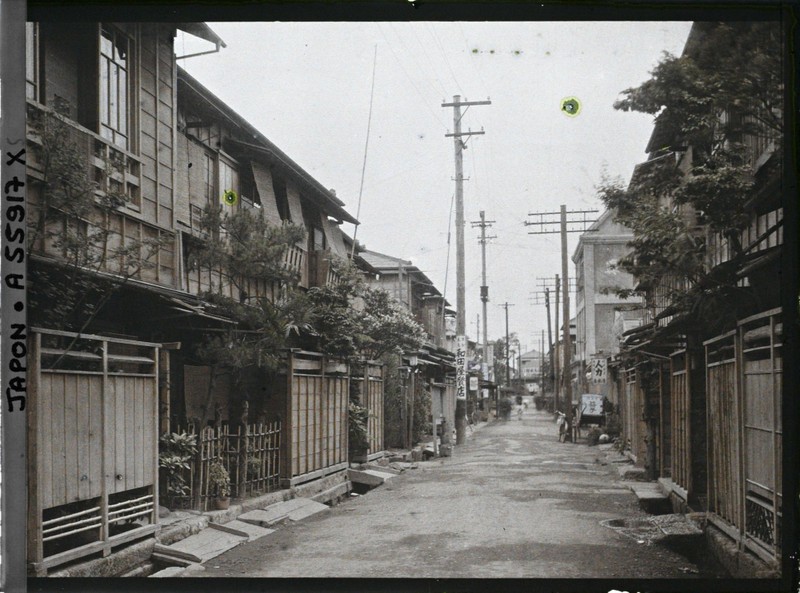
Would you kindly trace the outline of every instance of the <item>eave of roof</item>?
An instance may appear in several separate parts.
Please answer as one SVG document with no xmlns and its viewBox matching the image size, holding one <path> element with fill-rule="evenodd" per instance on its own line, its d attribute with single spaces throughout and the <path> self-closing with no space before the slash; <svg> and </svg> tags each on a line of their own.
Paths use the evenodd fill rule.
<svg viewBox="0 0 800 593">
<path fill-rule="evenodd" d="M 213 43 L 218 47 L 227 47 L 224 41 L 204 22 L 179 22 L 174 25 L 179 29 L 199 38 Z"/>
<path fill-rule="evenodd" d="M 193 93 L 200 99 L 211 105 L 234 124 L 250 135 L 259 144 L 250 144 L 246 142 L 232 140 L 232 142 L 261 151 L 270 158 L 279 162 L 301 180 L 335 213 L 331 215 L 343 221 L 358 224 L 357 220 L 343 209 L 344 203 L 301 167 L 251 124 L 182 68 L 178 67 L 178 83 Z"/>
</svg>

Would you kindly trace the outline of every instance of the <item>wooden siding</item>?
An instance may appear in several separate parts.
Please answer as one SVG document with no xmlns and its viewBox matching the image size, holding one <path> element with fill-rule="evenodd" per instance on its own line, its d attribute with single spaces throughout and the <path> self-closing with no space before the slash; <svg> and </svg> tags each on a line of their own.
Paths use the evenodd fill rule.
<svg viewBox="0 0 800 593">
<path fill-rule="evenodd" d="M 782 429 L 781 406 L 782 384 L 782 352 L 781 348 L 782 326 L 780 313 L 778 309 L 743 320 L 739 325 L 738 344 L 740 352 L 742 400 L 743 432 L 742 436 L 744 485 L 744 526 L 746 542 L 758 545 L 775 558 L 780 558 L 782 505 Z"/>
<path fill-rule="evenodd" d="M 28 557 L 36 572 L 110 547 L 118 542 L 152 533 L 156 526 L 155 497 L 158 485 L 157 425 L 158 345 L 154 344 L 48 330 L 33 329 L 30 339 L 31 375 L 28 455 L 30 459 Z M 115 533 L 120 524 L 135 519 L 132 530 Z"/>
<path fill-rule="evenodd" d="M 68 126 L 68 140 L 84 158 L 88 180 L 97 181 L 99 193 L 113 188 L 125 193 L 129 201 L 109 220 L 105 220 L 99 211 L 92 213 L 84 222 L 87 233 L 107 226 L 110 233 L 106 246 L 107 259 L 99 269 L 114 273 L 120 273 L 119 261 L 113 256 L 114 250 L 137 240 L 163 240 L 166 244 L 148 258 L 144 248 L 141 254 L 142 261 L 149 259 L 146 266 L 134 274 L 134 278 L 171 287 L 177 283 L 176 240 L 173 232 L 173 163 L 174 97 L 173 80 L 175 71 L 172 53 L 172 28 L 166 25 L 148 25 L 129 24 L 117 26 L 132 38 L 133 46 L 130 68 L 131 96 L 129 101 L 130 143 L 127 150 L 115 145 L 101 136 L 95 128 L 97 116 L 69 111 L 69 118 L 52 115 L 53 96 L 42 97 L 47 106 L 29 100 L 29 120 L 33 122 L 45 115 L 58 118 Z M 49 35 L 60 41 L 64 55 L 71 55 L 79 45 L 85 51 L 97 51 L 99 29 L 96 24 L 79 28 L 63 38 L 56 28 L 47 29 Z M 78 81 L 81 64 L 50 59 L 44 62 L 44 76 L 46 80 Z M 42 164 L 39 155 L 41 141 L 33 124 L 28 131 L 29 151 L 28 169 L 32 179 L 41 178 Z M 65 91 L 71 103 L 93 105 L 92 101 L 78 101 L 78 95 L 89 92 L 86 85 L 79 85 L 74 93 Z M 61 250 L 43 243 L 32 248 L 52 257 L 64 259 Z M 50 48 L 54 41 L 43 38 L 44 48 Z M 122 163 L 120 167 L 107 167 L 112 162 Z M 46 50 L 53 59 L 57 52 Z"/>
<path fill-rule="evenodd" d="M 740 543 L 767 561 L 780 558 L 780 547 L 782 512 L 782 421 L 781 417 L 782 373 L 782 334 L 781 309 L 774 309 L 740 321 L 736 330 L 705 342 L 708 407 L 708 479 L 709 509 L 714 520 L 722 520 L 729 533 L 737 537 Z"/>
<path fill-rule="evenodd" d="M 384 366 L 376 364 L 368 364 L 363 376 L 351 377 L 351 381 L 357 381 L 359 390 L 361 403 L 368 411 L 367 429 L 368 443 L 368 455 L 384 451 Z"/>
<path fill-rule="evenodd" d="M 732 525 L 741 525 L 742 487 L 740 464 L 741 455 L 740 446 L 741 411 L 737 375 L 734 331 L 704 343 L 706 350 L 706 379 L 708 403 L 707 421 L 708 433 L 708 509 Z"/>
<path fill-rule="evenodd" d="M 292 352 L 289 374 L 286 415 L 292 427 L 284 442 L 288 445 L 287 458 L 289 462 L 285 469 L 284 480 L 294 482 L 310 479 L 347 464 L 348 456 L 348 423 L 349 377 L 346 371 L 346 365 L 340 365 L 345 372 L 332 374 L 329 362 L 320 354 L 305 352 Z"/>
<path fill-rule="evenodd" d="M 644 395 L 639 385 L 637 368 L 633 367 L 625 370 L 623 381 L 624 387 L 624 434 L 628 441 L 631 454 L 639 465 L 645 462 L 647 449 L 645 440 L 647 433 L 644 417 Z"/>
<path fill-rule="evenodd" d="M 685 349 L 672 354 L 671 359 L 671 456 L 671 478 L 676 485 L 689 492 L 693 489 L 691 468 L 692 458 L 691 393 L 688 364 L 688 354 Z"/>
</svg>

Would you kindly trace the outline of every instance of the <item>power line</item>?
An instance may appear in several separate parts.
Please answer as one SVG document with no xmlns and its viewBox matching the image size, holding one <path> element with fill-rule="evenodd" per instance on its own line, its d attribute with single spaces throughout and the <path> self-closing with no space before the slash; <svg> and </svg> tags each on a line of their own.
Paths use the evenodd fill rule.
<svg viewBox="0 0 800 593">
<path fill-rule="evenodd" d="M 529 213 L 529 216 L 539 217 L 536 221 L 524 223 L 538 229 L 529 234 L 539 234 L 560 233 L 561 239 L 561 260 L 562 267 L 561 288 L 563 292 L 563 332 L 564 354 L 564 395 L 566 419 L 568 426 L 572 426 L 572 404 L 571 349 L 569 285 L 567 236 L 568 232 L 584 232 L 594 223 L 594 219 L 587 218 L 587 214 L 596 214 L 598 210 L 577 210 L 568 212 L 565 205 L 561 205 L 560 212 L 549 212 Z M 560 228 L 553 228 L 556 224 Z"/>
<path fill-rule="evenodd" d="M 403 38 L 396 30 L 392 23 L 389 23 L 389 27 L 397 37 L 402 48 L 414 63 L 418 71 L 422 74 L 426 70 L 417 60 L 410 48 L 404 43 Z M 431 87 L 435 92 L 441 96 L 444 96 L 448 93 L 445 87 L 434 71 L 433 71 L 433 78 L 439 85 L 439 89 L 436 89 L 427 77 L 423 78 L 428 80 Z M 420 46 L 421 44 L 416 34 L 415 28 L 411 27 L 411 31 Z M 431 60 L 427 58 L 426 62 L 429 66 Z"/>
<path fill-rule="evenodd" d="M 428 50 L 420 38 L 417 33 L 416 27 L 411 27 L 412 34 L 420 47 L 426 59 L 426 62 L 428 66 L 433 73 L 433 77 L 439 85 L 444 97 L 447 93 L 447 90 L 433 65 L 433 58 L 428 54 Z"/>
<path fill-rule="evenodd" d="M 456 86 L 460 92 L 464 92 L 456 77 L 452 67 L 447 57 L 446 52 L 438 36 L 435 31 L 430 25 L 429 23 L 424 23 L 425 26 L 429 33 L 433 38 L 439 49 L 449 70 L 454 82 L 455 82 Z"/>
<path fill-rule="evenodd" d="M 379 23 L 376 23 L 381 34 L 404 74 L 420 97 L 427 110 L 440 125 L 446 129 L 448 129 L 446 124 L 441 120 L 439 115 L 434 112 L 430 106 L 429 101 L 420 90 L 410 75 L 409 75 L 402 62 L 394 50 L 390 41 L 389 41 Z"/>
</svg>

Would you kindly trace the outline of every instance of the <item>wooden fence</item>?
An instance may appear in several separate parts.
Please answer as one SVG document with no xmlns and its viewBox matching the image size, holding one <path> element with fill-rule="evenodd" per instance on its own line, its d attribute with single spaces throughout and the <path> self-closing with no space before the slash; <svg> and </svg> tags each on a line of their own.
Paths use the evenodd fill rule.
<svg viewBox="0 0 800 593">
<path fill-rule="evenodd" d="M 781 474 L 782 439 L 781 396 L 782 390 L 781 309 L 774 309 L 741 321 L 736 330 L 704 342 L 706 350 L 706 374 L 708 401 L 708 474 L 709 510 L 715 523 L 741 544 L 766 560 L 777 560 L 780 556 L 782 507 Z"/>
<path fill-rule="evenodd" d="M 736 525 L 741 524 L 741 497 L 742 487 L 740 465 L 740 447 L 741 409 L 737 378 L 735 343 L 735 330 L 705 342 L 706 356 L 706 381 L 708 397 L 707 415 L 709 483 L 708 496 L 709 510 L 729 523 Z"/>
<path fill-rule="evenodd" d="M 363 376 L 352 376 L 351 381 L 357 382 L 360 394 L 361 402 L 368 410 L 367 430 L 368 442 L 367 458 L 371 459 L 382 455 L 385 449 L 384 438 L 384 366 L 374 363 L 367 363 Z"/>
<path fill-rule="evenodd" d="M 782 381 L 782 326 L 780 308 L 740 321 L 738 337 L 741 371 L 743 432 L 742 436 L 744 487 L 744 530 L 745 544 L 756 552 L 774 559 L 780 558 L 782 505 L 782 426 L 781 409 Z"/>
<path fill-rule="evenodd" d="M 289 358 L 286 395 L 283 407 L 288 423 L 285 427 L 285 443 L 281 479 L 282 486 L 288 487 L 345 469 L 348 462 L 348 429 L 349 371 L 347 365 L 327 359 L 319 353 L 297 351 L 290 354 Z"/>
<path fill-rule="evenodd" d="M 196 437 L 197 455 L 188 462 L 190 467 L 181 474 L 188 489 L 186 496 L 172 496 L 167 499 L 170 505 L 185 507 L 206 511 L 213 507 L 214 493 L 209 484 L 209 468 L 215 461 L 221 463 L 229 473 L 231 482 L 231 498 L 242 498 L 263 494 L 279 489 L 280 466 L 281 426 L 280 422 L 239 426 L 234 429 L 227 425 L 216 427 L 205 427 L 198 433 L 193 425 L 176 430 Z"/>
<path fill-rule="evenodd" d="M 671 437 L 670 476 L 675 485 L 682 489 L 686 499 L 693 487 L 692 480 L 692 454 L 691 391 L 688 350 L 684 349 L 675 352 L 670 356 L 671 408 Z"/>
<path fill-rule="evenodd" d="M 644 398 L 638 376 L 638 368 L 634 366 L 626 369 L 623 376 L 624 414 L 623 434 L 629 443 L 631 454 L 637 463 L 644 463 L 647 449 L 645 439 L 647 433 L 644 421 Z"/>
<path fill-rule="evenodd" d="M 28 485 L 28 559 L 34 574 L 43 574 L 48 568 L 98 552 L 107 555 L 114 546 L 151 534 L 157 530 L 156 494 L 158 489 L 157 435 L 158 415 L 158 344 L 34 328 L 29 339 L 29 368 L 28 457 L 30 470 Z"/>
</svg>

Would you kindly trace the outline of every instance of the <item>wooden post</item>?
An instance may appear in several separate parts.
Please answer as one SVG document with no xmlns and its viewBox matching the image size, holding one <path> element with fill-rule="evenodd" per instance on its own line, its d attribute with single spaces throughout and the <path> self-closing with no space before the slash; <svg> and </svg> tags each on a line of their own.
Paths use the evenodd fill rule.
<svg viewBox="0 0 800 593">
<path fill-rule="evenodd" d="M 171 407 L 170 403 L 171 389 L 170 355 L 169 351 L 161 349 L 158 353 L 158 369 L 159 410 L 160 414 L 159 421 L 159 435 L 169 434 L 171 431 L 170 421 L 171 415 Z"/>
<path fill-rule="evenodd" d="M 42 466 L 39 457 L 38 441 L 40 416 L 38 399 L 40 380 L 40 367 L 41 335 L 37 332 L 29 335 L 28 380 L 28 465 L 30 474 L 28 480 L 28 502 L 29 508 L 27 524 L 28 556 L 28 562 L 36 566 L 42 562 L 43 557 L 41 491 L 41 480 L 38 472 Z"/>
<path fill-rule="evenodd" d="M 106 454 L 105 427 L 107 427 L 105 409 L 106 411 L 108 399 L 106 395 L 108 392 L 108 342 L 104 340 L 102 343 L 102 382 L 103 404 L 102 421 L 104 437 L 102 442 L 102 446 L 104 462 L 104 475 L 109 470 Z M 108 506 L 108 492 L 107 481 L 104 476 L 102 482 L 101 495 L 100 499 L 102 528 L 101 531 L 101 540 L 107 544 L 102 550 L 102 556 L 105 557 L 111 553 L 111 548 L 108 544 L 110 533 Z"/>
<path fill-rule="evenodd" d="M 282 453 L 281 484 L 282 487 L 289 487 L 293 472 L 292 453 L 293 443 L 292 398 L 294 366 L 294 352 L 289 352 L 287 359 L 286 390 L 285 416 L 282 423 L 282 434 L 285 434 L 284 445 L 281 452 Z"/>
</svg>

